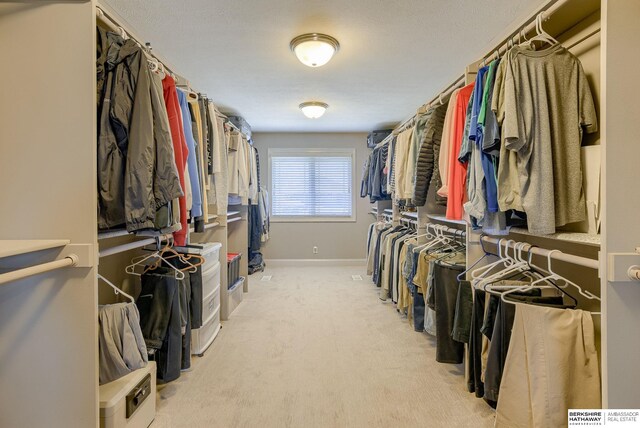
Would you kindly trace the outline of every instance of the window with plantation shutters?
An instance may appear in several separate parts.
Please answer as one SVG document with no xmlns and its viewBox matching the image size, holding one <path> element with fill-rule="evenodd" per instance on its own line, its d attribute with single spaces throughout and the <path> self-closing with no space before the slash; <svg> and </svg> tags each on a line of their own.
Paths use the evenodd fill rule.
<svg viewBox="0 0 640 428">
<path fill-rule="evenodd" d="M 354 210 L 353 174 L 354 168 L 354 150 L 330 150 L 310 149 L 306 150 L 272 149 L 269 151 L 271 192 L 271 215 L 274 220 L 327 221 L 354 220 Z"/>
</svg>

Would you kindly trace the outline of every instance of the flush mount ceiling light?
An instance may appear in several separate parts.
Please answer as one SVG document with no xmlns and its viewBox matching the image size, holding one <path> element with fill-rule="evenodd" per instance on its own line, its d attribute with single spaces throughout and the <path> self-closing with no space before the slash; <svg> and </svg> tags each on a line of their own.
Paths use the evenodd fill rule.
<svg viewBox="0 0 640 428">
<path fill-rule="evenodd" d="M 307 118 L 314 119 L 320 118 L 325 112 L 328 107 L 328 104 L 320 102 L 306 102 L 299 105 L 299 107 Z"/>
<path fill-rule="evenodd" d="M 293 39 L 290 44 L 291 49 L 302 63 L 310 67 L 319 67 L 327 63 L 339 49 L 339 42 L 334 38 L 325 34 L 313 33 L 307 33 L 299 36 Z"/>
</svg>

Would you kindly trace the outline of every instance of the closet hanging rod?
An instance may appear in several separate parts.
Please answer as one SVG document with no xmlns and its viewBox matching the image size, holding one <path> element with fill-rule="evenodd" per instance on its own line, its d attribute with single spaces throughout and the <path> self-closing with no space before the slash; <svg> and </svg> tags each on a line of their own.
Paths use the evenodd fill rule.
<svg viewBox="0 0 640 428">
<path fill-rule="evenodd" d="M 428 223 L 425 225 L 425 229 L 431 228 L 433 229 L 437 229 L 445 232 L 446 233 L 454 234 L 459 236 L 461 237 L 465 237 L 466 235 L 466 231 L 461 230 L 442 225 L 435 223 Z"/>
<path fill-rule="evenodd" d="M 429 102 L 420 107 L 415 117 L 420 114 L 424 114 L 436 103 L 444 103 L 444 100 L 452 94 L 455 90 L 464 86 L 465 80 L 465 75 L 463 74 L 443 90 L 435 97 Z"/>
<path fill-rule="evenodd" d="M 167 61 L 162 60 L 148 49 L 150 45 L 146 42 L 141 42 L 140 39 L 122 25 L 118 23 L 114 17 L 104 10 L 104 6 L 96 7 L 96 17 L 110 29 L 122 35 L 123 31 L 125 36 L 133 40 L 151 57 L 160 63 L 161 63 L 165 70 L 172 74 L 175 80 L 178 80 L 179 75 L 172 70 L 172 67 L 167 66 Z"/>
<path fill-rule="evenodd" d="M 164 241 L 171 241 L 174 237 L 170 234 L 164 234 L 141 240 L 112 247 L 103 250 L 99 252 L 99 258 L 105 257 L 143 247 L 147 245 L 154 244 Z"/>
<path fill-rule="evenodd" d="M 216 227 L 220 225 L 220 222 L 216 222 L 218 221 L 210 223 L 205 224 L 204 229 L 207 230 Z M 195 230 L 194 228 L 190 228 L 190 231 L 193 233 L 201 233 L 199 232 L 195 232 Z"/>
<path fill-rule="evenodd" d="M 390 134 L 374 147 L 376 149 L 389 143 L 393 137 L 407 129 L 411 126 L 418 116 L 425 113 L 435 102 L 439 102 L 447 97 L 456 89 L 463 86 L 465 82 L 465 75 L 462 75 L 457 79 L 442 90 L 429 102 L 423 105 L 418 109 L 417 113 L 394 128 L 391 134 Z"/>
<path fill-rule="evenodd" d="M 61 259 L 20 269 L 6 273 L 0 274 L 0 285 L 4 284 L 29 277 L 43 273 L 67 267 L 71 267 L 77 265 L 79 260 L 78 256 L 75 254 L 71 254 Z"/>
<path fill-rule="evenodd" d="M 385 145 L 388 144 L 395 135 L 392 132 L 373 148 L 376 149 Z"/>
<path fill-rule="evenodd" d="M 246 138 L 249 139 L 247 135 L 243 132 L 234 124 L 227 118 L 227 120 L 224 124 L 228 126 L 242 135 Z"/>
<path fill-rule="evenodd" d="M 589 268 L 598 271 L 599 269 L 599 260 L 592 259 L 565 253 L 556 250 L 554 251 L 529 245 L 522 250 L 530 253 L 544 257 L 548 257 L 550 255 L 552 259 Z M 487 236 L 482 236 L 482 241 L 491 244 L 505 246 L 510 245 L 515 241 L 510 241 L 511 244 L 507 244 L 508 239 L 500 239 Z M 514 244 L 517 245 L 518 241 Z"/>
<path fill-rule="evenodd" d="M 387 138 L 390 140 L 392 136 L 395 136 L 413 126 L 418 117 L 428 111 L 428 109 L 435 105 L 435 103 L 442 103 L 452 92 L 461 87 L 464 86 L 465 80 L 465 75 L 462 75 L 442 90 L 430 101 L 422 105 L 412 117 L 404 121 L 393 130 L 392 134 L 384 139 L 379 145 L 383 145 L 388 143 Z"/>
<path fill-rule="evenodd" d="M 108 239 L 111 238 L 125 236 L 132 235 L 125 229 L 116 229 L 111 231 L 99 232 L 98 235 L 98 240 Z"/>
<path fill-rule="evenodd" d="M 101 258 L 124 252 L 135 249 L 144 247 L 144 246 L 156 243 L 156 240 L 151 238 L 142 240 L 116 246 L 103 250 L 99 252 L 99 257 Z"/>
<path fill-rule="evenodd" d="M 566 49 L 569 50 L 582 43 L 601 32 L 601 28 L 597 28 L 588 34 L 575 41 L 570 44 L 565 46 Z"/>
<path fill-rule="evenodd" d="M 537 16 L 542 13 L 545 20 L 550 18 L 553 14 L 570 0 L 555 0 L 545 4 L 532 16 L 519 26 L 499 43 L 496 48 L 492 49 L 488 56 L 483 58 L 485 62 L 493 59 L 494 53 L 499 56 L 508 50 L 510 45 L 522 34 L 526 34 L 535 29 Z M 396 127 L 391 135 L 396 135 L 410 127 L 419 115 L 427 111 L 434 103 L 447 96 L 456 89 L 464 84 L 466 76 L 462 75 L 429 102 L 420 107 L 415 115 L 406 120 Z M 598 29 L 567 47 L 569 49 L 598 33 L 601 29 Z M 387 137 L 380 143 L 375 148 L 381 147 L 390 141 L 392 137 Z"/>
<path fill-rule="evenodd" d="M 220 222 L 217 222 L 216 220 L 216 222 L 205 224 L 204 229 L 207 230 L 216 227 L 220 225 Z"/>
<path fill-rule="evenodd" d="M 536 28 L 536 19 L 538 15 L 542 14 L 544 20 L 551 18 L 556 12 L 571 0 L 552 0 L 539 8 L 533 15 L 528 18 L 520 25 L 500 42 L 491 50 L 489 55 L 483 58 L 485 62 L 492 60 L 496 52 L 499 56 L 506 52 L 513 44 L 517 42 L 521 35 L 526 35 L 527 34 Z M 592 34 L 574 44 L 572 47 L 592 36 L 593 34 Z"/>
</svg>

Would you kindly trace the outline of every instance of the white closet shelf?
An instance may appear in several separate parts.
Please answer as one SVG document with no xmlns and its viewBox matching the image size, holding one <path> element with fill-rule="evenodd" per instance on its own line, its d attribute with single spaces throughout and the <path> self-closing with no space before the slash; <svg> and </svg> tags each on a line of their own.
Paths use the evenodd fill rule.
<svg viewBox="0 0 640 428">
<path fill-rule="evenodd" d="M 384 213 L 394 214 L 393 213 L 393 209 L 384 209 Z"/>
<path fill-rule="evenodd" d="M 227 220 L 227 223 L 231 223 L 242 220 L 242 218 L 240 217 L 232 217 Z"/>
<path fill-rule="evenodd" d="M 601 235 L 576 232 L 560 232 L 548 235 L 538 235 L 530 233 L 526 228 L 514 228 L 516 227 L 510 229 L 510 234 L 535 237 L 543 239 L 547 239 L 577 243 L 585 245 L 600 247 L 601 243 Z"/>
<path fill-rule="evenodd" d="M 401 215 L 408 218 L 414 219 L 418 219 L 418 213 L 416 212 L 402 212 Z"/>
<path fill-rule="evenodd" d="M 466 222 L 463 220 L 455 220 L 447 219 L 446 216 L 433 214 L 428 214 L 427 216 L 429 219 L 441 222 L 446 223 L 461 225 L 466 225 Z"/>
<path fill-rule="evenodd" d="M 228 218 L 230 216 L 236 215 L 240 213 L 240 211 L 230 211 L 228 212 L 227 213 Z"/>
<path fill-rule="evenodd" d="M 220 222 L 216 222 L 218 221 L 210 223 L 205 224 L 204 229 L 206 230 L 214 228 L 220 225 Z M 194 228 L 192 226 L 190 229 L 191 234 L 192 233 L 196 233 Z"/>
<path fill-rule="evenodd" d="M 70 240 L 61 240 L 0 240 L 0 258 L 24 254 L 44 250 L 62 247 L 70 244 Z"/>
</svg>

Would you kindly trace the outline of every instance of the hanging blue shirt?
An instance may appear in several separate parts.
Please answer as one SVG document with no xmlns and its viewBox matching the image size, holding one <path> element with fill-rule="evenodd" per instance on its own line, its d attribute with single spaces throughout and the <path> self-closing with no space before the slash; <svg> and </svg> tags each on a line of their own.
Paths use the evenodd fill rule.
<svg viewBox="0 0 640 428">
<path fill-rule="evenodd" d="M 495 171 L 492 156 L 486 153 L 482 150 L 483 146 L 484 129 L 483 125 L 479 123 L 478 118 L 483 99 L 483 94 L 486 74 L 489 69 L 489 65 L 479 69 L 476 78 L 476 82 L 474 87 L 471 126 L 469 134 L 469 139 L 474 141 L 479 150 L 480 154 L 482 167 L 485 177 L 485 197 L 487 205 L 487 211 L 494 213 L 499 211 L 497 192 L 497 185 L 495 177 Z"/>
<path fill-rule="evenodd" d="M 192 123 L 192 119 L 189 111 L 187 98 L 184 92 L 179 89 L 177 91 L 182 116 L 182 120 L 185 137 L 189 152 L 187 161 L 192 194 L 192 201 L 191 216 L 195 218 L 203 215 L 202 202 L 202 194 L 200 186 L 199 172 L 196 157 L 196 143 L 193 136 Z"/>
</svg>

